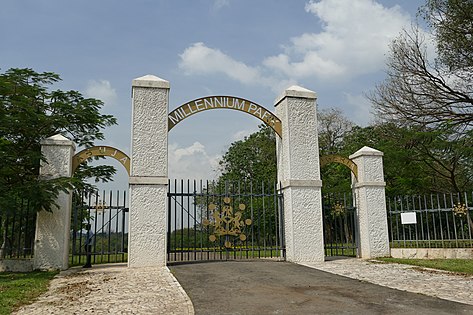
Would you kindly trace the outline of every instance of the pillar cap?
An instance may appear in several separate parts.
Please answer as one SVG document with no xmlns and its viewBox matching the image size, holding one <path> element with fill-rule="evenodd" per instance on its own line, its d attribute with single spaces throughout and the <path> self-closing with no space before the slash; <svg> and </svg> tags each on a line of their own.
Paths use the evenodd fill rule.
<svg viewBox="0 0 473 315">
<path fill-rule="evenodd" d="M 315 92 L 300 86 L 294 85 L 285 90 L 279 97 L 277 97 L 274 103 L 276 107 L 284 98 L 289 97 L 303 98 L 310 99 L 317 99 L 317 96 Z"/>
<path fill-rule="evenodd" d="M 132 80 L 132 87 L 140 87 L 159 88 L 164 88 L 169 89 L 170 87 L 169 81 L 167 81 L 156 76 L 152 75 L 146 75 Z"/>
<path fill-rule="evenodd" d="M 65 146 L 72 146 L 74 149 L 75 151 L 75 146 L 74 142 L 70 140 L 64 136 L 60 134 L 55 134 L 57 135 L 54 135 L 45 139 L 41 140 L 41 145 L 46 145 Z"/>
<path fill-rule="evenodd" d="M 371 147 L 365 146 L 363 147 L 351 155 L 350 154 L 349 159 L 353 159 L 358 157 L 361 156 L 383 156 L 384 154 L 384 153 Z"/>
</svg>

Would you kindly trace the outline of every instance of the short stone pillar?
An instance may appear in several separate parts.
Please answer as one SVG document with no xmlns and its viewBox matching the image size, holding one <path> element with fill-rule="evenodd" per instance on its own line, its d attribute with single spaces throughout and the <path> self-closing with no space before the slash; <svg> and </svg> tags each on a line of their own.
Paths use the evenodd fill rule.
<svg viewBox="0 0 473 315">
<path fill-rule="evenodd" d="M 48 212 L 44 210 L 37 213 L 35 241 L 34 246 L 34 269 L 48 270 L 49 269 L 59 269 L 63 270 L 68 268 L 70 229 L 72 198 L 72 194 L 68 193 L 60 192 L 56 201 L 57 207 L 53 207 L 53 212 Z M 70 177 L 72 174 L 72 158 L 74 153 L 75 147 L 73 142 L 61 135 L 56 135 L 41 141 L 41 147 L 42 153 L 47 162 L 41 161 L 40 174 L 45 180 L 62 177 Z"/>
<path fill-rule="evenodd" d="M 370 147 L 365 146 L 353 154 L 349 158 L 357 165 L 358 171 L 358 178 L 353 185 L 357 205 L 358 231 L 358 253 L 361 258 L 369 258 L 389 256 L 390 252 L 388 229 L 386 204 L 385 193 L 385 185 L 383 169 L 383 153 Z"/>
<path fill-rule="evenodd" d="M 276 114 L 282 121 L 282 139 L 277 138 L 277 159 L 278 177 L 284 196 L 284 220 L 286 255 L 286 260 L 299 263 L 324 261 L 323 222 L 320 172 L 316 109 L 316 93 L 298 86 L 291 86 L 275 102 Z"/>
<path fill-rule="evenodd" d="M 133 110 L 132 117 L 131 164 L 131 174 L 129 180 L 130 185 L 128 263 L 128 267 L 159 266 L 165 266 L 166 262 L 167 195 L 168 175 L 168 103 L 170 86 L 169 82 L 152 75 L 147 75 L 133 80 L 132 85 Z"/>
</svg>

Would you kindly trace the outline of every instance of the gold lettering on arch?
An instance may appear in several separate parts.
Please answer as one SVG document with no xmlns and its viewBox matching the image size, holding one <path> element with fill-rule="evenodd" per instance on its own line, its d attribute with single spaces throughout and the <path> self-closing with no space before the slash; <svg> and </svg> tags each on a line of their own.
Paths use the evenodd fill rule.
<svg viewBox="0 0 473 315">
<path fill-rule="evenodd" d="M 282 129 L 281 120 L 274 114 L 272 112 L 257 104 L 248 100 L 231 96 L 211 96 L 207 97 L 196 99 L 182 105 L 168 114 L 168 132 L 176 125 L 183 120 L 192 115 L 204 111 L 214 109 L 221 109 L 219 108 L 235 110 L 247 113 L 257 118 L 273 129 L 282 138 Z"/>
<path fill-rule="evenodd" d="M 72 172 L 74 172 L 81 163 L 85 161 L 89 158 L 95 156 L 106 156 L 111 157 L 115 159 L 121 163 L 125 168 L 129 176 L 130 174 L 130 158 L 125 153 L 120 150 L 113 147 L 107 146 L 95 146 L 93 147 L 87 148 L 79 152 L 73 156 L 72 163 Z"/>
<path fill-rule="evenodd" d="M 344 165 L 349 168 L 354 175 L 357 180 L 358 176 L 358 171 L 357 166 L 353 161 L 348 158 L 338 155 L 326 155 L 320 157 L 320 167 L 322 167 L 330 163 L 336 163 Z"/>
</svg>

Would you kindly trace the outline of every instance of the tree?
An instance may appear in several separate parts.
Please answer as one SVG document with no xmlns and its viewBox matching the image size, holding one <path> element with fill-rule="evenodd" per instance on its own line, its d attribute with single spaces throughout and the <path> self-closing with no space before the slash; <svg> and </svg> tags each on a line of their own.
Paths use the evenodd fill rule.
<svg viewBox="0 0 473 315">
<path fill-rule="evenodd" d="M 274 183 L 277 179 L 276 166 L 276 143 L 274 131 L 269 127 L 265 125 L 260 125 L 258 132 L 254 133 L 242 140 L 237 141 L 231 144 L 219 163 L 221 174 L 219 181 L 231 180 L 235 181 L 252 181 L 259 184 L 262 181 Z"/>
<path fill-rule="evenodd" d="M 345 117 L 340 109 L 335 108 L 331 108 L 317 111 L 318 125 L 319 147 L 320 155 L 332 154 L 336 154 L 340 153 L 342 143 L 345 136 L 354 128 L 355 124 Z"/>
<path fill-rule="evenodd" d="M 453 125 L 461 134 L 472 128 L 473 124 L 473 22 L 473 2 L 461 0 L 427 0 L 426 5 L 420 8 L 420 14 L 427 22 L 430 27 L 430 35 L 435 41 L 437 52 L 437 58 L 430 60 L 427 51 L 426 36 L 421 33 L 419 26 L 415 26 L 409 31 L 405 30 L 399 37 L 392 42 L 387 67 L 387 77 L 385 81 L 378 85 L 368 97 L 373 103 L 379 117 L 405 125 L 419 125 L 433 128 L 439 126 Z"/>
<path fill-rule="evenodd" d="M 0 167 L 0 216 L 13 212 L 21 200 L 28 199 L 30 207 L 38 211 L 42 209 L 50 210 L 58 193 L 82 184 L 82 179 L 87 176 L 94 176 L 108 181 L 114 173 L 113 168 L 105 167 L 94 168 L 83 165 L 75 178 L 44 179 L 38 176 L 39 172 L 40 161 L 47 163 L 41 153 L 40 141 L 55 134 L 60 133 L 68 137 L 79 146 L 92 146 L 94 141 L 105 139 L 101 130 L 105 127 L 116 124 L 116 119 L 110 115 L 101 114 L 100 110 L 103 104 L 99 99 L 85 98 L 77 91 L 50 90 L 53 84 L 61 80 L 58 74 L 50 72 L 37 73 L 31 69 L 10 69 L 0 75 L 0 159 L 2 163 Z"/>
</svg>

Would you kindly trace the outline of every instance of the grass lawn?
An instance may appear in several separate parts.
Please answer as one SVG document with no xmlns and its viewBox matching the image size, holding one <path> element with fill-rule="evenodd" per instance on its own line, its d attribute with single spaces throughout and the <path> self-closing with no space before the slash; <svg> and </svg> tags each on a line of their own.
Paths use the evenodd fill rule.
<svg viewBox="0 0 473 315">
<path fill-rule="evenodd" d="M 455 272 L 473 275 L 473 259 L 409 259 L 387 258 L 378 258 L 378 259 L 386 262 L 395 263 L 405 264 L 418 266 Z"/>
<path fill-rule="evenodd" d="M 21 273 L 12 273 L 6 272 L 0 273 L 0 315 L 4 315 L 11 314 L 14 308 L 30 303 L 34 299 L 47 290 L 49 282 L 58 272 L 43 272 L 35 271 L 37 272 Z"/>
</svg>

